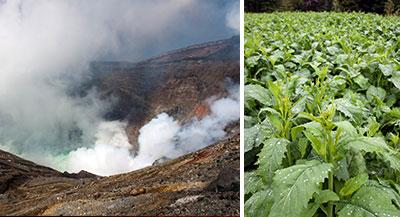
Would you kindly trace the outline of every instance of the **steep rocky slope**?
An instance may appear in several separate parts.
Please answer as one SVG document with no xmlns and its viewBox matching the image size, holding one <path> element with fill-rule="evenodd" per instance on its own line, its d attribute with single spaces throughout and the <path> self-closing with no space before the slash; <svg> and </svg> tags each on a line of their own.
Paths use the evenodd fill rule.
<svg viewBox="0 0 400 217">
<path fill-rule="evenodd" d="M 220 97 L 227 94 L 227 77 L 233 82 L 239 83 L 240 75 L 240 65 L 239 61 L 240 47 L 240 37 L 236 36 L 229 39 L 196 45 L 164 54 L 138 63 L 120 62 L 95 62 L 91 64 L 91 70 L 94 78 L 87 87 L 96 86 L 102 97 L 117 99 L 117 102 L 106 116 L 109 120 L 124 120 L 128 121 L 127 133 L 131 144 L 136 147 L 137 143 L 138 129 L 161 112 L 165 112 L 181 122 L 185 121 L 195 116 L 201 116 L 208 111 L 205 100 L 212 96 Z"/>
<path fill-rule="evenodd" d="M 239 215 L 239 160 L 240 156 L 239 139 L 239 129 L 237 124 L 230 132 L 230 137 L 225 140 L 201 150 L 164 163 L 128 173 L 107 177 L 100 177 L 88 174 L 83 172 L 79 174 L 64 174 L 22 159 L 6 152 L 0 151 L 0 215 L 7 215 Z"/>
</svg>

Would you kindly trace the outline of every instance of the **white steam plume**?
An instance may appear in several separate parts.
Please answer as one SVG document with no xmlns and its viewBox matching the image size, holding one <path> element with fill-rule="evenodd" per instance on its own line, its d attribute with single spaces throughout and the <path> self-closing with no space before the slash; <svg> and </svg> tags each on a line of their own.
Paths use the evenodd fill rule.
<svg viewBox="0 0 400 217">
<path fill-rule="evenodd" d="M 138 139 L 139 145 L 139 153 L 135 156 L 131 155 L 129 148 L 118 145 L 126 143 L 128 139 L 122 126 L 119 131 L 113 131 L 114 134 L 104 133 L 110 136 L 104 143 L 98 141 L 94 147 L 90 148 L 80 148 L 76 151 L 72 151 L 66 159 L 67 170 L 71 172 L 78 172 L 82 169 L 100 175 L 110 175 L 118 173 L 130 171 L 152 165 L 153 162 L 164 157 L 169 158 L 174 158 L 184 154 L 198 150 L 225 137 L 226 135 L 225 128 L 228 124 L 238 120 L 240 115 L 239 96 L 239 85 L 231 86 L 229 96 L 216 100 L 209 100 L 210 111 L 211 110 L 210 114 L 199 120 L 195 118 L 191 121 L 181 126 L 173 118 L 164 113 L 158 115 L 140 129 L 140 134 Z M 119 139 L 113 139 L 116 135 Z M 113 140 L 119 142 L 109 142 Z"/>
<path fill-rule="evenodd" d="M 226 25 L 231 28 L 235 30 L 238 34 L 240 31 L 240 4 L 239 2 L 235 2 L 231 7 L 226 16 Z"/>
</svg>

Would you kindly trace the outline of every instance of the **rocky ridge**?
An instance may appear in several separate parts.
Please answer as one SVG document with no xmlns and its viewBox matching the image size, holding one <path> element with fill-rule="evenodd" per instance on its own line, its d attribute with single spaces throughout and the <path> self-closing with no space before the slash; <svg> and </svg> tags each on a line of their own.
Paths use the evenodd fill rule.
<svg viewBox="0 0 400 217">
<path fill-rule="evenodd" d="M 0 150 L 0 215 L 7 215 L 239 215 L 239 165 L 240 153 L 239 130 L 238 125 L 230 133 L 230 137 L 222 141 L 196 152 L 153 166 L 128 173 L 105 177 L 86 174 L 64 174 L 54 170 L 25 160 L 6 152 Z"/>
<path fill-rule="evenodd" d="M 110 120 L 122 120 L 128 122 L 127 133 L 130 143 L 134 146 L 133 150 L 137 149 L 137 139 L 140 128 L 158 114 L 164 112 L 173 117 L 181 123 L 187 121 L 196 116 L 201 117 L 208 113 L 207 100 L 211 97 L 222 97 L 228 94 L 227 88 L 230 82 L 238 84 L 240 79 L 240 42 L 239 37 L 235 36 L 229 39 L 192 46 L 163 54 L 137 63 L 123 62 L 92 62 L 91 67 L 93 80 L 88 84 L 87 88 L 95 86 L 102 97 L 106 99 L 113 98 L 118 100 L 105 116 Z"/>
</svg>

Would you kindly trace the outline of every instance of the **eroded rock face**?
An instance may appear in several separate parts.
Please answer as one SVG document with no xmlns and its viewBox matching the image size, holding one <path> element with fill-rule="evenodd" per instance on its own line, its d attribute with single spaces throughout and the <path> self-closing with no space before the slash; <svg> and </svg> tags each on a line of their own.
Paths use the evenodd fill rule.
<svg viewBox="0 0 400 217">
<path fill-rule="evenodd" d="M 6 182 L 10 183 L 7 188 L 3 189 L 0 195 L 0 215 L 7 215 L 239 215 L 239 167 L 240 149 L 238 129 L 238 124 L 232 130 L 228 139 L 191 154 L 153 166 L 129 173 L 106 177 L 88 176 L 82 172 L 83 177 L 60 173 L 49 168 L 40 166 L 5 152 L 0 151 L 0 186 Z M 8 174 L 19 174 L 13 177 L 22 177 L 18 182 L 10 181 Z"/>
<path fill-rule="evenodd" d="M 62 177 L 63 175 L 57 171 L 47 167 L 37 165 L 31 162 L 18 157 L 9 153 L 0 150 L 0 194 L 1 194 L 20 185 L 26 181 L 32 179 L 36 177 Z"/>
<path fill-rule="evenodd" d="M 221 97 L 227 94 L 226 88 L 227 78 L 230 78 L 232 82 L 239 83 L 240 75 L 240 41 L 238 36 L 229 39 L 197 45 L 174 51 L 138 63 L 120 62 L 93 62 L 91 69 L 95 78 L 92 82 L 98 89 L 102 97 L 107 98 L 113 97 L 119 100 L 105 118 L 112 120 L 123 120 L 128 121 L 127 134 L 130 142 L 136 149 L 139 128 L 160 113 L 165 112 L 179 121 L 184 122 L 195 116 L 204 117 L 209 111 L 205 100 L 212 96 Z"/>
</svg>

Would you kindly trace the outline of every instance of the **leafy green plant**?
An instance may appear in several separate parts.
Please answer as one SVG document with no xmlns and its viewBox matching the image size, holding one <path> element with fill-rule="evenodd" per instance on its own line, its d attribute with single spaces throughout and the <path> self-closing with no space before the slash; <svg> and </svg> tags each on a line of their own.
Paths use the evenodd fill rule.
<svg viewBox="0 0 400 217">
<path fill-rule="evenodd" d="M 400 106 L 400 19 L 395 17 L 384 17 L 376 15 L 355 13 L 286 13 L 246 14 L 245 19 L 245 204 L 245 216 L 282 216 L 289 217 L 328 216 L 400 216 L 400 159 L 399 146 Z"/>
</svg>

